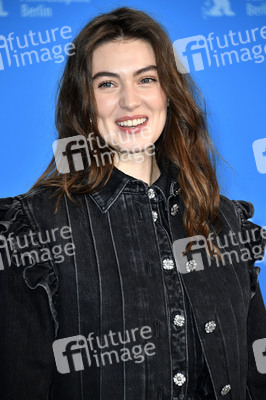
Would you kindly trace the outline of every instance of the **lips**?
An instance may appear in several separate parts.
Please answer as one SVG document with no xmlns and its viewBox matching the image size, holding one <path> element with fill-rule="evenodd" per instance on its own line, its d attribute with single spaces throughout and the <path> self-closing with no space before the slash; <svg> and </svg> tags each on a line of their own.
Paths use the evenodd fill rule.
<svg viewBox="0 0 266 400">
<path fill-rule="evenodd" d="M 116 120 L 116 124 L 119 128 L 121 132 L 128 134 L 136 134 L 141 133 L 143 129 L 148 123 L 148 118 L 146 115 L 142 115 L 138 114 L 139 115 L 128 116 L 124 116 Z"/>
<path fill-rule="evenodd" d="M 132 116 L 124 116 L 120 118 L 115 121 L 116 123 L 119 122 L 123 122 L 129 120 L 140 119 L 144 118 L 148 119 L 149 118 L 145 115 L 134 115 Z"/>
</svg>

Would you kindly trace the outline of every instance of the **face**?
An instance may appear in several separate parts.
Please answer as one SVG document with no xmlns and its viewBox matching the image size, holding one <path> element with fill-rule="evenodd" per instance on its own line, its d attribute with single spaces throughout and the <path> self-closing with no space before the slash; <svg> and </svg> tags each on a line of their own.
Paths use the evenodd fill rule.
<svg viewBox="0 0 266 400">
<path fill-rule="evenodd" d="M 166 103 L 167 99 L 158 79 L 155 56 L 152 46 L 143 40 L 136 39 L 123 41 L 119 40 L 105 43 L 94 50 L 92 61 L 92 68 L 93 88 L 96 100 L 98 129 L 102 137 L 113 147 L 120 152 L 136 153 L 144 151 L 158 139 L 163 130 L 166 120 L 167 107 Z"/>
</svg>

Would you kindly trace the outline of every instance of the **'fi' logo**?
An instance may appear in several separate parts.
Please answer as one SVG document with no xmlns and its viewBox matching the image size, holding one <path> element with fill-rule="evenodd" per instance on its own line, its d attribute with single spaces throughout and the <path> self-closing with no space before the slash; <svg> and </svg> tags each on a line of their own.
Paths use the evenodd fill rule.
<svg viewBox="0 0 266 400">
<path fill-rule="evenodd" d="M 85 370 L 85 366 L 89 368 L 91 364 L 91 360 L 87 342 L 85 337 L 81 335 L 71 337 L 57 340 L 53 342 L 53 350 L 55 358 L 57 369 L 59 373 L 63 374 L 75 371 Z"/>
<path fill-rule="evenodd" d="M 211 66 L 211 60 L 208 47 L 206 38 L 202 35 L 198 35 L 196 36 L 190 37 L 177 40 L 173 42 L 173 48 L 176 53 L 177 59 L 179 58 L 182 64 L 181 68 L 178 68 L 181 73 L 187 73 L 191 71 L 195 71 L 204 70 L 204 66 Z"/>
<path fill-rule="evenodd" d="M 11 64 L 11 59 L 10 54 L 6 37 L 2 35 L 0 35 L 0 52 L 2 48 L 3 49 L 4 49 L 6 55 L 8 66 L 12 65 Z M 3 54 L 1 51 L 0 56 L 0 70 L 4 70 L 4 63 L 3 58 Z"/>
<path fill-rule="evenodd" d="M 262 374 L 266 374 L 266 338 L 261 338 L 263 339 L 259 339 L 253 342 L 253 346 L 252 344 L 255 359 L 256 365 L 258 372 Z"/>
<path fill-rule="evenodd" d="M 53 150 L 55 158 L 57 169 L 60 173 L 64 174 L 69 172 L 74 173 L 77 171 L 86 170 L 91 164 L 90 153 L 89 153 L 87 141 L 85 137 L 81 135 L 77 135 L 69 138 L 61 139 L 54 141 L 53 146 Z"/>
<path fill-rule="evenodd" d="M 259 139 L 255 141 L 254 141 L 252 145 L 255 158 L 255 160 L 258 172 L 265 174 L 266 172 L 266 138 L 262 138 L 264 139 Z"/>
<path fill-rule="evenodd" d="M 207 250 L 208 248 L 207 242 L 205 237 L 201 235 L 194 236 L 180 239 L 174 241 L 172 246 L 173 252 L 177 267 L 180 273 L 184 274 L 190 271 L 187 267 L 187 265 L 189 262 L 187 250 L 190 244 L 192 244 L 191 248 L 189 251 L 190 256 L 192 256 L 196 266 L 197 271 L 204 270 L 203 255 L 206 260 L 208 265 L 212 265 L 211 264 L 210 258 Z"/>
<path fill-rule="evenodd" d="M 10 266 L 11 264 L 11 259 L 8 245 L 7 240 L 3 235 L 0 235 L 0 271 L 3 270 L 4 270 L 4 259 L 7 263 L 7 266 Z M 1 254 L 1 250 L 4 249 L 4 253 L 6 254 Z"/>
</svg>

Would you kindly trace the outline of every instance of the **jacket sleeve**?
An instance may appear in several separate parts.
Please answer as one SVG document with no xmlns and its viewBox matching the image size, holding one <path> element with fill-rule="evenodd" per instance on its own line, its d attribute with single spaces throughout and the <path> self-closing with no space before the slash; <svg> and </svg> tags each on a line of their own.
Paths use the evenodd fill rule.
<svg viewBox="0 0 266 400">
<path fill-rule="evenodd" d="M 21 199 L 17 196 L 0 200 L 0 325 L 0 396 L 2 400 L 18 399 L 23 400 L 36 399 L 40 400 L 48 399 L 49 388 L 55 369 L 55 363 L 52 348 L 52 344 L 56 337 L 58 326 L 57 309 L 58 287 L 58 278 L 55 267 L 52 261 L 41 262 L 34 256 L 40 251 L 41 245 L 33 234 L 36 228 L 30 219 Z"/>
<path fill-rule="evenodd" d="M 248 220 L 254 215 L 254 208 L 252 203 L 243 201 L 233 201 L 241 226 L 243 236 L 247 234 L 248 230 L 250 240 L 247 244 L 253 257 L 248 263 L 251 283 L 251 299 L 247 322 L 248 363 L 248 373 L 247 392 L 251 400 L 264 400 L 266 391 L 266 358 L 263 354 L 266 350 L 266 313 L 264 301 L 262 296 L 258 277 L 261 269 L 253 263 L 263 259 L 266 245 L 266 231 L 261 227 Z"/>
</svg>

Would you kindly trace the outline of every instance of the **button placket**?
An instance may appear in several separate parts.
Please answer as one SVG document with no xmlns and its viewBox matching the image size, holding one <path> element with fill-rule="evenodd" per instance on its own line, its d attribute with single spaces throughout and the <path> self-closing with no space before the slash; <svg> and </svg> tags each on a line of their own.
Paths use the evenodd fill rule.
<svg viewBox="0 0 266 400">
<path fill-rule="evenodd" d="M 173 389 L 176 396 L 185 396 L 187 379 L 183 372 L 186 371 L 186 323 L 183 314 L 185 314 L 184 296 L 181 281 L 177 273 L 176 267 L 171 245 L 171 233 L 169 224 L 171 215 L 178 212 L 176 201 L 172 203 L 172 214 L 167 206 L 168 200 L 161 194 L 160 190 L 149 188 L 147 192 L 151 207 L 153 220 L 154 220 L 161 258 L 161 264 L 163 272 L 163 277 L 166 287 L 166 292 L 168 299 L 171 319 L 169 322 L 172 327 L 168 326 L 171 332 L 172 368 Z M 181 343 L 179 346 L 179 339 Z"/>
<path fill-rule="evenodd" d="M 149 188 L 147 192 L 148 196 L 150 200 L 153 200 L 152 203 L 154 203 L 154 200 L 157 202 L 157 198 L 155 190 L 153 188 Z M 155 223 L 158 219 L 158 212 L 152 208 L 152 214 L 153 220 Z"/>
</svg>

